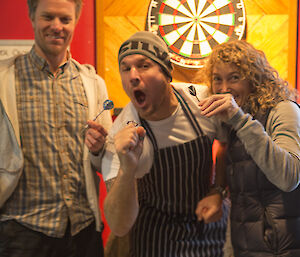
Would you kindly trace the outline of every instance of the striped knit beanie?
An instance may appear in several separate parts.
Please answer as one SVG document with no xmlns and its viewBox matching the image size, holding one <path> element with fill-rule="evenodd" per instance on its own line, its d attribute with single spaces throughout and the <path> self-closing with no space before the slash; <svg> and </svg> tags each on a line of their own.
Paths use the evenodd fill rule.
<svg viewBox="0 0 300 257">
<path fill-rule="evenodd" d="M 171 73 L 173 68 L 170 59 L 168 48 L 164 41 L 160 37 L 149 31 L 141 31 L 134 34 L 127 40 L 122 44 L 119 50 L 118 58 L 119 66 L 122 59 L 129 55 L 136 54 L 140 54 L 145 56 L 151 59 L 160 65 L 165 73 L 166 73 L 168 77 L 172 79 L 172 75 Z"/>
</svg>

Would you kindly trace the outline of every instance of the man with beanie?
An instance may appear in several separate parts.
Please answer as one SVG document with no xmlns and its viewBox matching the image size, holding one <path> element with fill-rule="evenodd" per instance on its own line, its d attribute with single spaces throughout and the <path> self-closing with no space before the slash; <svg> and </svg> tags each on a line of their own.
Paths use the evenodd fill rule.
<svg viewBox="0 0 300 257">
<path fill-rule="evenodd" d="M 107 185 L 108 193 L 104 205 L 104 213 L 111 230 L 116 235 L 121 237 L 129 233 L 130 239 L 130 256 L 139 257 L 183 257 L 198 256 L 215 257 L 222 256 L 222 248 L 225 236 L 226 219 L 225 214 L 219 222 L 222 215 L 222 210 L 209 220 L 199 221 L 195 214 L 197 204 L 202 198 L 209 197 L 209 185 L 212 162 L 211 148 L 213 139 L 217 133 L 215 126 L 206 118 L 200 117 L 197 103 L 197 98 L 189 94 L 188 87 L 176 88 L 171 86 L 172 70 L 168 49 L 163 40 L 151 32 L 142 31 L 136 33 L 121 45 L 118 56 L 120 73 L 124 90 L 131 100 L 116 119 L 108 136 L 105 155 L 102 160 L 102 172 Z M 198 97 L 202 98 L 207 95 L 207 87 L 199 88 Z M 204 222 L 213 222 L 208 225 Z"/>
</svg>

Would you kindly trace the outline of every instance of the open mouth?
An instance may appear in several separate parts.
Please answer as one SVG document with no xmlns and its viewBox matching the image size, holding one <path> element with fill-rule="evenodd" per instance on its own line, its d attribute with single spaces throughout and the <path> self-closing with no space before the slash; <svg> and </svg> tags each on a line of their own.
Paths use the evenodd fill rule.
<svg viewBox="0 0 300 257">
<path fill-rule="evenodd" d="M 134 95 L 136 100 L 139 104 L 143 104 L 145 102 L 146 96 L 142 91 L 137 90 L 137 91 L 134 92 Z"/>
</svg>

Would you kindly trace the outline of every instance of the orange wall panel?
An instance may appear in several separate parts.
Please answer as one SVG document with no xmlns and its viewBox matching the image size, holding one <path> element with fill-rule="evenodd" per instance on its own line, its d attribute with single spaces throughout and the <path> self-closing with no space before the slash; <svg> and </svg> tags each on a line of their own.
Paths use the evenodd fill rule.
<svg viewBox="0 0 300 257">
<path fill-rule="evenodd" d="M 295 87 L 296 45 L 296 20 L 297 0 L 291 0 L 284 1 L 280 0 L 244 0 L 247 20 L 247 36 L 246 40 L 265 53 L 269 61 L 278 71 L 281 76 L 289 81 Z M 101 34 L 97 33 L 97 62 L 103 65 L 98 69 L 107 82 L 109 95 L 115 103 L 116 107 L 123 107 L 128 103 L 129 99 L 123 91 L 118 69 L 117 55 L 120 44 L 132 34 L 137 31 L 145 29 L 146 17 L 150 0 L 144 1 L 129 0 L 125 2 L 120 0 L 96 0 L 97 3 L 102 3 L 101 14 L 102 12 Z M 183 68 L 176 66 L 174 72 L 174 76 L 173 80 L 177 82 L 190 82 L 194 78 L 196 71 L 194 70 Z M 104 41 L 100 48 L 98 48 L 100 41 Z M 100 10 L 96 9 L 96 13 Z"/>
</svg>

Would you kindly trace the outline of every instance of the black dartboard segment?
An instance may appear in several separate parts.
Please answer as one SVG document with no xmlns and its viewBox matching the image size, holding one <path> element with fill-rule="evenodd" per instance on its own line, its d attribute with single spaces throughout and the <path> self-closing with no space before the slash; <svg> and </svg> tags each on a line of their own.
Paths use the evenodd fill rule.
<svg viewBox="0 0 300 257">
<path fill-rule="evenodd" d="M 159 0 L 152 0 L 149 6 L 146 24 L 146 29 L 155 33 L 161 37 L 167 44 L 171 53 L 171 58 L 172 62 L 183 67 L 194 68 L 198 68 L 203 66 L 204 59 L 210 54 L 214 46 L 233 39 L 241 39 L 245 32 L 245 28 L 246 20 L 244 4 L 242 0 Z"/>
</svg>

